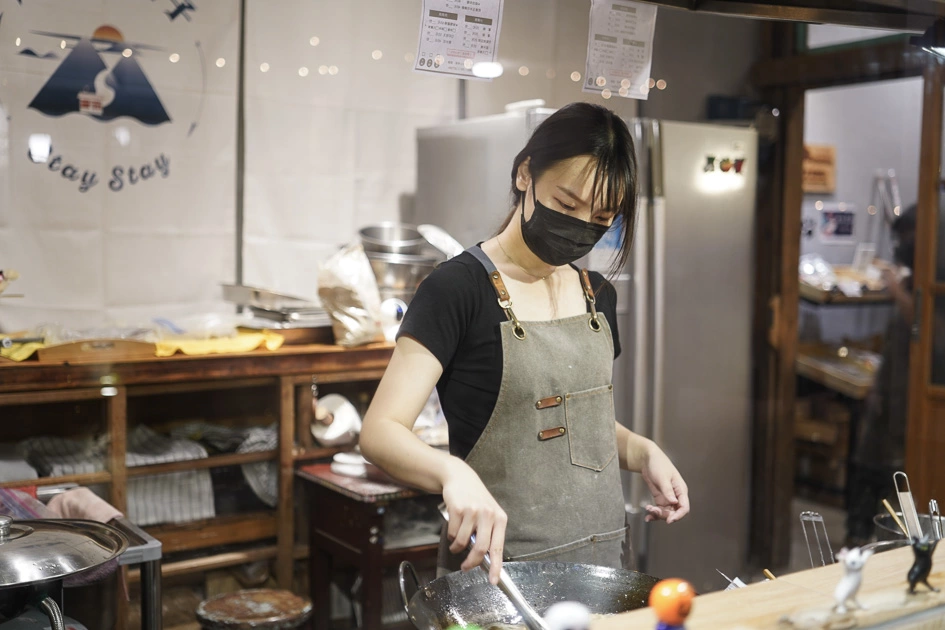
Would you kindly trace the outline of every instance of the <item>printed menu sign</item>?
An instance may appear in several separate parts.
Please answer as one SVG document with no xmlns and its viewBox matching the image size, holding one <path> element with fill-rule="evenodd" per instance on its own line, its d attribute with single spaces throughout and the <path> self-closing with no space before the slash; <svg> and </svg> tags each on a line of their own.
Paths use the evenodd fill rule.
<svg viewBox="0 0 945 630">
<path fill-rule="evenodd" d="M 607 90 L 609 94 L 640 99 L 647 99 L 651 66 L 653 37 L 657 10 L 657 6 L 624 0 L 592 0 L 585 77 L 582 91 L 599 94 Z"/>
<path fill-rule="evenodd" d="M 424 0 L 422 4 L 422 17 L 418 51 L 413 70 L 470 78 L 488 78 L 474 75 L 473 68 L 478 63 L 495 63 L 504 0 Z"/>
</svg>

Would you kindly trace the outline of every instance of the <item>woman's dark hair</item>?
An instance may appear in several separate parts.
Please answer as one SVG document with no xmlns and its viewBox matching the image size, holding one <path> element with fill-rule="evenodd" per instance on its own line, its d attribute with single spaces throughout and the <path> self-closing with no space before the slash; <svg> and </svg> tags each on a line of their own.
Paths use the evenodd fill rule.
<svg viewBox="0 0 945 630">
<path fill-rule="evenodd" d="M 592 215 L 598 204 L 615 212 L 622 220 L 622 240 L 611 271 L 616 273 L 629 259 L 636 219 L 637 189 L 637 165 L 632 137 L 624 121 L 613 112 L 601 106 L 578 101 L 561 108 L 540 124 L 534 132 L 526 145 L 515 158 L 511 172 L 513 208 L 499 231 L 508 226 L 516 209 L 522 202 L 524 193 L 517 188 L 516 179 L 519 168 L 524 161 L 530 158 L 528 167 L 531 177 L 536 181 L 555 163 L 578 156 L 591 156 L 596 163 L 593 185 Z"/>
<path fill-rule="evenodd" d="M 892 231 L 898 235 L 911 231 L 914 232 L 916 228 L 916 224 L 917 204 L 913 204 L 909 206 L 892 222 L 891 227 Z"/>
</svg>

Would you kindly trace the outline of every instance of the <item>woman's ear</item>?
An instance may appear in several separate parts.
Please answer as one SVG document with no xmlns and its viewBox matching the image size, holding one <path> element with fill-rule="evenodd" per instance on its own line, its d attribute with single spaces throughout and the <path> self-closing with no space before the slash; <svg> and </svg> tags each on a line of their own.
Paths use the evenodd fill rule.
<svg viewBox="0 0 945 630">
<path fill-rule="evenodd" d="M 529 168 L 530 162 L 530 157 L 524 160 L 518 167 L 516 175 L 516 187 L 519 191 L 523 192 L 527 191 L 531 181 L 531 176 Z"/>
</svg>

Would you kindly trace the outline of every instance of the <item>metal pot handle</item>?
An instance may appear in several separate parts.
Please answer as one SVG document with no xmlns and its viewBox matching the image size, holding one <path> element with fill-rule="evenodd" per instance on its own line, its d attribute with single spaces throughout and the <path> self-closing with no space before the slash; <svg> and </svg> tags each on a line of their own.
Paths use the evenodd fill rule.
<svg viewBox="0 0 945 630">
<path fill-rule="evenodd" d="M 417 574 L 412 564 L 408 561 L 403 561 L 399 566 L 398 575 L 400 592 L 404 609 L 409 619 L 409 604 L 410 600 L 421 588 Z M 413 583 L 412 591 L 408 597 L 405 577 L 408 572 Z"/>
<path fill-rule="evenodd" d="M 49 617 L 52 630 L 65 630 L 63 617 L 58 605 L 56 603 L 52 598 L 47 596 L 38 604 L 39 608 Z"/>
</svg>

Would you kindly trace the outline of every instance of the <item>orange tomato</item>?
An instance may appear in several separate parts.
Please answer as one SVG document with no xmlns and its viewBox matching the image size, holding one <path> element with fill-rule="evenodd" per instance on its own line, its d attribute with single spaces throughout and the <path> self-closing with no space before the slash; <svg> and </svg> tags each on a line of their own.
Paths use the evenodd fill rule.
<svg viewBox="0 0 945 630">
<path fill-rule="evenodd" d="M 659 620 L 667 624 L 675 626 L 682 625 L 690 613 L 695 592 L 693 588 L 688 582 L 678 579 L 667 579 L 661 581 L 654 586 L 649 597 L 649 605 L 654 611 Z"/>
</svg>

